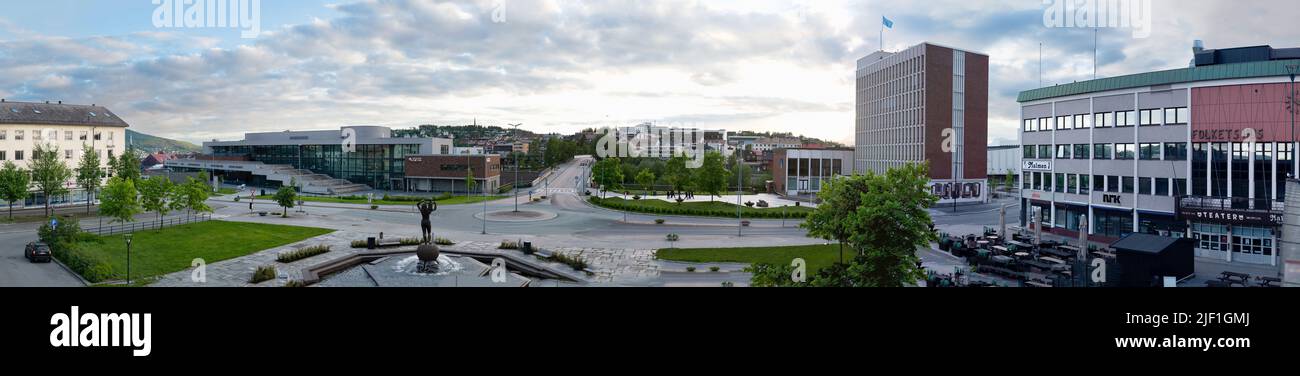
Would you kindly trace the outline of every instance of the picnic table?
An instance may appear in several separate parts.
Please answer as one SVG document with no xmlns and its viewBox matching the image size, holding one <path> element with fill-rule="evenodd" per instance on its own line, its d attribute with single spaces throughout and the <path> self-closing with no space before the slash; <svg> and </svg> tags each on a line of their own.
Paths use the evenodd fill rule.
<svg viewBox="0 0 1300 376">
<path fill-rule="evenodd" d="M 1231 284 L 1236 285 L 1246 286 L 1251 278 L 1252 277 L 1248 274 L 1226 271 L 1221 273 L 1219 280 L 1220 281 Z"/>
<path fill-rule="evenodd" d="M 1003 246 L 994 246 L 993 245 L 992 250 L 1001 255 L 1010 254 L 1011 252 L 1009 249 Z"/>
<path fill-rule="evenodd" d="M 1063 259 L 1071 259 L 1076 258 L 1077 254 L 1064 251 L 1054 248 L 1044 248 L 1039 250 L 1040 252 L 1051 256 Z"/>
<path fill-rule="evenodd" d="M 1277 287 L 1281 287 L 1280 284 L 1283 281 L 1279 278 L 1271 277 L 1257 277 L 1257 281 L 1259 281 L 1259 287 L 1272 288 Z"/>
</svg>

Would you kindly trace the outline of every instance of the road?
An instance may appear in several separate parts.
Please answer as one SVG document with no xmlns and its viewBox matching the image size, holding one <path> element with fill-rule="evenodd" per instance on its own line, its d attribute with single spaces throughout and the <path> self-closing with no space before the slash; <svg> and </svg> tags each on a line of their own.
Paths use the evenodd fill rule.
<svg viewBox="0 0 1300 376">
<path fill-rule="evenodd" d="M 56 263 L 40 264 L 32 264 L 24 257 L 23 253 L 26 243 L 37 241 L 37 230 L 41 224 L 24 223 L 0 226 L 0 287 L 76 287 L 83 286 L 82 282 L 75 276 Z"/>
</svg>

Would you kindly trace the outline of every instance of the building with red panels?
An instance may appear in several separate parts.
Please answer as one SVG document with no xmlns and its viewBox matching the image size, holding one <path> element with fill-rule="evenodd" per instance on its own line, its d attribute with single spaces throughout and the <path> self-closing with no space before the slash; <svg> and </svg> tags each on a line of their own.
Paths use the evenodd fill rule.
<svg viewBox="0 0 1300 376">
<path fill-rule="evenodd" d="M 873 171 L 879 173 L 911 163 L 929 162 L 934 193 L 941 198 L 940 205 L 954 202 L 979 203 L 988 201 L 987 167 L 988 72 L 989 59 L 987 55 L 926 43 L 895 52 L 877 51 L 857 62 L 856 131 L 855 172 Z"/>
<path fill-rule="evenodd" d="M 1190 67 L 1094 80 L 1030 90 L 1019 94 L 1022 108 L 1022 223 L 1066 235 L 1075 236 L 1085 222 L 1089 233 L 1104 239 L 1116 239 L 1133 232 L 1196 239 L 1198 256 L 1251 264 L 1278 265 L 1285 180 L 1297 171 L 1292 114 L 1287 105 L 1296 71 L 1300 71 L 1300 49 L 1275 49 L 1268 46 L 1207 50 L 1197 46 Z"/>
</svg>

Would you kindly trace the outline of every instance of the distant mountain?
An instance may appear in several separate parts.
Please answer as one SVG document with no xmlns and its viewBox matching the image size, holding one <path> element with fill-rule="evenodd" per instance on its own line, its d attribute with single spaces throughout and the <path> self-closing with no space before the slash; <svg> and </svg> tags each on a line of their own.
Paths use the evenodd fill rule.
<svg viewBox="0 0 1300 376">
<path fill-rule="evenodd" d="M 202 147 L 191 143 L 163 138 L 141 133 L 129 129 L 126 131 L 127 143 L 135 149 L 151 153 L 160 151 L 175 152 L 188 152 L 197 153 L 202 151 Z"/>
</svg>

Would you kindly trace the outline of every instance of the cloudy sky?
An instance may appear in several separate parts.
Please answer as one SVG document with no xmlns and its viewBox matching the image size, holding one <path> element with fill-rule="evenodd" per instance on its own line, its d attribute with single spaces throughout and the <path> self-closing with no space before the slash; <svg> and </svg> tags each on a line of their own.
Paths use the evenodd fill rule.
<svg viewBox="0 0 1300 376">
<path fill-rule="evenodd" d="M 413 126 L 418 124 L 521 123 L 535 132 L 571 132 L 587 127 L 645 122 L 731 129 L 790 131 L 852 144 L 854 63 L 878 48 L 881 15 L 896 22 L 886 33 L 885 50 L 896 50 L 925 41 L 981 52 L 991 55 L 990 138 L 996 144 L 1015 142 L 1016 93 L 1039 86 L 1039 43 L 1043 44 L 1045 85 L 1092 78 L 1092 29 L 1045 27 L 1043 0 L 974 1 L 920 0 L 841 1 L 821 0 L 614 1 L 536 0 L 261 0 L 261 32 L 256 39 L 244 39 L 235 28 L 155 28 L 152 0 L 8 2 L 0 16 L 0 97 L 26 101 L 56 100 L 109 106 L 139 131 L 193 142 L 240 138 L 243 132 L 335 128 L 345 125 Z M 1294 0 L 1255 1 L 1153 0 L 1151 36 L 1137 39 L 1129 29 L 1101 29 L 1099 75 L 1110 76 L 1187 66 L 1192 39 L 1203 39 L 1209 48 L 1248 45 L 1300 46 L 1300 33 L 1283 29 L 1300 18 Z"/>
</svg>

